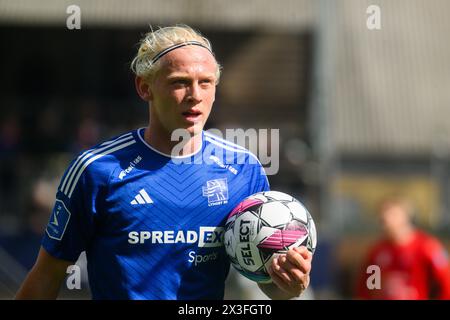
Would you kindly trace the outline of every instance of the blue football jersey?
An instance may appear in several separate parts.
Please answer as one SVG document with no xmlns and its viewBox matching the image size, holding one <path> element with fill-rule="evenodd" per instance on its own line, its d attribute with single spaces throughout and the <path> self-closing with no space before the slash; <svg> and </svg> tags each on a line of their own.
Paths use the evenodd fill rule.
<svg viewBox="0 0 450 320">
<path fill-rule="evenodd" d="M 224 225 L 228 215 L 236 205 L 246 197 L 257 192 L 269 190 L 269 184 L 263 168 L 254 155 L 244 148 L 204 131 L 202 133 L 202 148 L 194 154 L 182 157 L 172 157 L 161 153 L 147 144 L 143 137 L 145 128 L 140 128 L 100 144 L 82 153 L 72 161 L 62 178 L 56 196 L 56 202 L 42 241 L 43 246 L 53 257 L 76 262 L 81 252 L 86 251 L 89 282 L 93 299 L 224 299 L 224 283 L 229 270 L 229 264 L 223 244 Z"/>
</svg>

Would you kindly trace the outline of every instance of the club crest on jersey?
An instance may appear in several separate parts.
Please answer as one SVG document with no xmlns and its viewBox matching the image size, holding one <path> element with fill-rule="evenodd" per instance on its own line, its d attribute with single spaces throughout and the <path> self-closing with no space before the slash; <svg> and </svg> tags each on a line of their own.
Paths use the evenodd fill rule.
<svg viewBox="0 0 450 320">
<path fill-rule="evenodd" d="M 61 200 L 56 200 L 55 206 L 46 229 L 46 232 L 49 237 L 56 240 L 61 241 L 64 234 L 67 226 L 70 219 L 71 214 Z"/>
<path fill-rule="evenodd" d="M 204 197 L 207 197 L 208 201 L 208 206 L 212 206 L 226 204 L 228 201 L 228 191 L 227 178 L 221 179 L 207 180 L 206 185 L 202 187 L 202 193 Z"/>
</svg>

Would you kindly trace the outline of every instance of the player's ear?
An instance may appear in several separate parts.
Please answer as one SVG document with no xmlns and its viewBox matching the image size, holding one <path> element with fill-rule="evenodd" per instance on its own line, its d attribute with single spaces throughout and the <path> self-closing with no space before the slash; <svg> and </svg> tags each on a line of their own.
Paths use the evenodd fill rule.
<svg viewBox="0 0 450 320">
<path fill-rule="evenodd" d="M 135 77 L 135 86 L 138 93 L 142 100 L 147 101 L 147 102 L 152 100 L 153 98 L 150 86 L 149 85 L 143 78 L 139 77 Z"/>
</svg>

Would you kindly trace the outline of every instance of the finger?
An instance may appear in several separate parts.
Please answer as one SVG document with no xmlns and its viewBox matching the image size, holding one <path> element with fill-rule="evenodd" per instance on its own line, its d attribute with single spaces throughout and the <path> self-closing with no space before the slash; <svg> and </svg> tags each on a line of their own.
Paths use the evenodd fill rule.
<svg viewBox="0 0 450 320">
<path fill-rule="evenodd" d="M 294 281 L 290 283 L 290 286 L 296 290 L 296 291 L 300 290 L 300 292 L 304 290 L 308 287 L 310 278 L 309 275 L 304 273 L 300 270 L 285 257 L 284 257 L 279 260 L 279 264 L 286 270 L 289 272 Z"/>
<path fill-rule="evenodd" d="M 283 291 L 289 294 L 291 294 L 291 290 L 292 290 L 288 284 L 274 271 L 272 267 L 269 267 L 268 269 L 269 275 L 270 275 L 273 282 L 279 288 Z"/>
<path fill-rule="evenodd" d="M 287 258 L 284 256 L 279 256 L 281 257 L 274 258 L 272 264 L 273 269 L 276 274 L 284 281 L 288 284 L 293 281 L 293 280 L 289 273 L 281 266 L 279 262 L 281 258 L 282 259 L 284 260 Z"/>
<path fill-rule="evenodd" d="M 297 267 L 302 272 L 306 274 L 310 273 L 311 267 L 311 260 L 304 259 L 302 255 L 298 253 L 294 250 L 289 250 L 287 254 L 286 255 L 287 260 L 289 261 Z"/>
<path fill-rule="evenodd" d="M 272 268 L 270 266 L 269 271 L 269 273 L 273 282 L 280 290 L 285 292 L 289 294 L 290 295 L 298 296 L 304 291 L 307 286 L 309 281 L 306 282 L 306 286 L 304 283 L 298 283 L 292 282 L 288 284 L 278 275 L 274 272 Z"/>
<path fill-rule="evenodd" d="M 301 283 L 302 284 L 306 287 L 306 282 L 307 275 L 297 268 L 297 266 L 292 263 L 285 257 L 282 259 L 280 259 L 279 264 L 290 274 L 293 279 L 297 284 Z"/>
<path fill-rule="evenodd" d="M 305 246 L 302 246 L 298 247 L 294 247 L 293 250 L 300 254 L 303 258 L 308 259 L 306 260 L 312 259 L 312 254 Z"/>
</svg>

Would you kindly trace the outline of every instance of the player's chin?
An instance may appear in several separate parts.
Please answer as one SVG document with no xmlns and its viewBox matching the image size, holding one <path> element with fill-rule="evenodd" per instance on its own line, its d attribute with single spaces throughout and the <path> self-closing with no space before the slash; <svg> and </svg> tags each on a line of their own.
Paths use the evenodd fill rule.
<svg viewBox="0 0 450 320">
<path fill-rule="evenodd" d="M 189 123 L 185 123 L 183 127 L 182 128 L 186 130 L 191 136 L 194 135 L 201 133 L 204 127 L 204 122 L 202 121 L 197 121 L 199 122 Z"/>
</svg>

